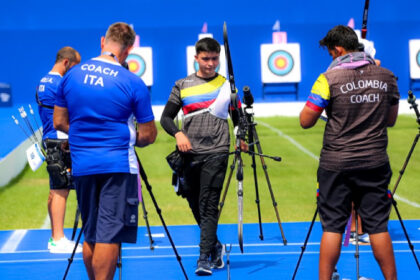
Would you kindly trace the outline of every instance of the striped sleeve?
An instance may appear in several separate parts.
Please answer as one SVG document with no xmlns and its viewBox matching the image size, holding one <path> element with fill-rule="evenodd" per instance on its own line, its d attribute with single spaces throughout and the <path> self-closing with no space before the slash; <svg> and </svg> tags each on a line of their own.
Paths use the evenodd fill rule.
<svg viewBox="0 0 420 280">
<path fill-rule="evenodd" d="M 329 103 L 330 99 L 330 90 L 328 82 L 324 74 L 321 74 L 315 82 L 311 90 L 311 92 L 306 103 L 306 105 L 315 111 L 320 112 L 322 112 L 324 108 L 326 108 Z"/>
</svg>

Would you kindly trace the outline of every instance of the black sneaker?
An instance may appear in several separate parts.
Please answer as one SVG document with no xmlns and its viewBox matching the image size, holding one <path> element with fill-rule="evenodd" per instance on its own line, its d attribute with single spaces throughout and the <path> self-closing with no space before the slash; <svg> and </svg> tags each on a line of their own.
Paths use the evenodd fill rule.
<svg viewBox="0 0 420 280">
<path fill-rule="evenodd" d="M 211 267 L 213 268 L 220 269 L 224 267 L 224 264 L 223 257 L 225 253 L 225 248 L 220 242 L 218 240 L 211 254 Z"/>
<path fill-rule="evenodd" d="M 195 271 L 196 274 L 200 276 L 207 276 L 212 275 L 211 264 L 210 266 L 209 256 L 205 254 L 200 254 L 200 256 L 197 262 L 197 267 Z"/>
</svg>

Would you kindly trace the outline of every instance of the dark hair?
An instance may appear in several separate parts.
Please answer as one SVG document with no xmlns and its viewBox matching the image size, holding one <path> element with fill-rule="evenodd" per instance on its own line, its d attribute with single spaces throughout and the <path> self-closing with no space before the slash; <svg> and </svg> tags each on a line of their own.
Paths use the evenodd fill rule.
<svg viewBox="0 0 420 280">
<path fill-rule="evenodd" d="M 134 43 L 136 34 L 135 33 L 132 27 L 126 23 L 122 22 L 118 22 L 111 25 L 110 25 L 107 31 L 105 36 L 105 40 L 110 40 L 120 44 L 122 48 L 122 49 L 126 49 L 127 47 L 131 47 Z"/>
<path fill-rule="evenodd" d="M 200 39 L 195 45 L 196 54 L 198 55 L 201 52 L 213 52 L 220 53 L 221 48 L 219 43 L 214 39 L 209 37 L 205 37 L 205 38 Z"/>
<path fill-rule="evenodd" d="M 79 61 L 80 63 L 80 56 L 78 52 L 74 49 L 72 47 L 68 47 L 68 46 L 60 49 L 57 54 L 56 57 L 55 63 L 62 61 L 64 59 L 69 59 L 70 63 L 76 62 Z"/>
<path fill-rule="evenodd" d="M 331 29 L 323 39 L 319 41 L 320 46 L 325 47 L 329 49 L 333 49 L 337 46 L 343 47 L 346 51 L 357 51 L 359 46 L 358 39 L 357 35 L 353 29 L 347 26 L 342 25 L 338 25 Z"/>
</svg>

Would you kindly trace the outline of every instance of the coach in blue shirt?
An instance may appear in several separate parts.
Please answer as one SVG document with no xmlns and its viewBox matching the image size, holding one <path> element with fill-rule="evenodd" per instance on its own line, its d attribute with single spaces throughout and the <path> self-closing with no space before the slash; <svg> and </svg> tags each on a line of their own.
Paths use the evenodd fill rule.
<svg viewBox="0 0 420 280">
<path fill-rule="evenodd" d="M 90 279 L 112 279 L 115 272 L 121 242 L 136 243 L 138 220 L 138 192 L 137 179 L 138 169 L 134 146 L 144 147 L 155 141 L 157 133 L 148 90 L 143 81 L 122 66 L 134 43 L 135 37 L 134 30 L 125 23 L 118 22 L 111 25 L 108 29 L 105 36 L 101 38 L 101 47 L 102 51 L 100 56 L 81 63 L 70 70 L 64 77 L 58 88 L 54 112 L 54 127 L 69 134 L 69 141 L 73 167 L 73 173 L 79 206 L 85 228 L 83 250 L 84 262 Z M 134 121 L 134 117 L 137 123 L 137 132 Z"/>
</svg>

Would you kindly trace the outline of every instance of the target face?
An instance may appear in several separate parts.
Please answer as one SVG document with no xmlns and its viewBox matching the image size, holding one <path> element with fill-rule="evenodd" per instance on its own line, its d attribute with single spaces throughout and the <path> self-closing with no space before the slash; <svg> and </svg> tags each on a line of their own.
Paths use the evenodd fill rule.
<svg viewBox="0 0 420 280">
<path fill-rule="evenodd" d="M 129 69 L 130 71 L 140 77 L 142 77 L 146 70 L 146 63 L 142 56 L 137 54 L 129 54 L 127 57 L 126 62 L 128 63 Z"/>
<path fill-rule="evenodd" d="M 194 60 L 193 66 L 196 73 L 197 71 L 198 73 L 199 67 L 199 66 L 198 62 Z M 215 71 L 218 73 L 219 73 L 220 68 L 220 64 L 216 67 Z"/>
<path fill-rule="evenodd" d="M 411 39 L 413 40 L 409 40 L 409 51 L 410 71 L 410 78 L 413 79 L 420 79 L 420 39 Z"/>
<path fill-rule="evenodd" d="M 417 64 L 420 68 L 420 49 L 417 53 L 416 59 L 417 63 Z"/>
<path fill-rule="evenodd" d="M 261 79 L 263 84 L 276 83 L 297 83 L 301 81 L 301 73 L 300 50 L 300 43 L 282 43 L 280 44 L 262 44 L 260 48 L 261 58 Z"/>
<path fill-rule="evenodd" d="M 271 72 L 276 75 L 280 76 L 284 76 L 290 73 L 292 70 L 294 66 L 294 61 L 292 55 L 288 52 L 284 50 L 279 50 L 274 52 L 269 56 L 268 61 L 268 67 Z"/>
</svg>

